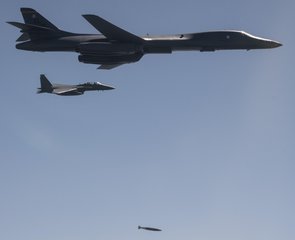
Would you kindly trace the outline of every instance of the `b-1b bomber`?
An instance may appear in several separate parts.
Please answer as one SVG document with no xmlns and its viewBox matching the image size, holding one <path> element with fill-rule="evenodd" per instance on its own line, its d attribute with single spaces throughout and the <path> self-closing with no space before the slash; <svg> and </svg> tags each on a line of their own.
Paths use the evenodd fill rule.
<svg viewBox="0 0 295 240">
<path fill-rule="evenodd" d="M 96 15 L 82 15 L 92 26 L 98 30 L 101 34 L 82 34 L 67 32 L 59 29 L 35 10 L 30 8 L 20 8 L 25 23 L 13 22 L 7 22 L 20 29 L 22 34 L 16 41 L 21 43 L 16 44 L 16 49 L 45 52 L 50 51 L 64 51 L 79 52 L 78 58 L 80 62 L 100 65 L 99 69 L 111 69 L 119 66 L 123 64 L 137 62 L 146 54 L 168 54 L 177 51 L 200 51 L 202 52 L 220 50 L 237 50 L 266 49 L 280 47 L 282 44 L 276 41 L 254 36 L 243 31 L 227 30 L 183 34 L 152 36 L 137 36 L 115 25 Z"/>
</svg>

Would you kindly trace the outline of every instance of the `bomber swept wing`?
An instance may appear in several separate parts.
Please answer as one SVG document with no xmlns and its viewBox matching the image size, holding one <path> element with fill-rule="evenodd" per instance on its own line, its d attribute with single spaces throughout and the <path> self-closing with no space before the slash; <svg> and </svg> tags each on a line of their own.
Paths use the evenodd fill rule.
<svg viewBox="0 0 295 240">
<path fill-rule="evenodd" d="M 113 41 L 126 42 L 131 43 L 129 42 L 136 43 L 141 43 L 145 40 L 125 30 L 120 28 L 98 16 L 86 14 L 87 15 L 82 15 L 88 22 L 106 37 L 110 40 Z"/>
<path fill-rule="evenodd" d="M 111 44 L 127 44 L 142 45 L 145 40 L 140 37 L 133 34 L 113 24 L 98 16 L 94 15 L 86 14 L 87 15 L 82 15 L 87 21 L 108 39 Z M 113 59 L 118 58 L 118 62 L 111 60 L 105 60 L 105 63 L 100 63 L 104 61 L 100 61 L 96 63 L 100 64 L 99 69 L 109 70 L 120 66 L 126 63 L 133 62 L 133 60 L 125 60 L 119 59 L 123 57 L 129 58 L 133 56 L 134 54 L 127 53 L 126 55 L 121 53 L 119 54 L 114 54 Z M 91 62 L 95 63 L 97 59 L 93 59 L 88 61 L 88 58 L 93 58 L 98 57 L 96 58 L 101 59 L 108 58 L 102 54 L 94 54 L 90 57 L 85 54 L 81 53 L 83 56 L 79 59 L 83 62 Z M 125 50 L 123 47 L 121 51 Z M 84 47 L 88 47 L 87 45 Z M 114 47 L 117 45 L 113 45 Z M 85 58 L 85 60 L 81 59 Z"/>
</svg>

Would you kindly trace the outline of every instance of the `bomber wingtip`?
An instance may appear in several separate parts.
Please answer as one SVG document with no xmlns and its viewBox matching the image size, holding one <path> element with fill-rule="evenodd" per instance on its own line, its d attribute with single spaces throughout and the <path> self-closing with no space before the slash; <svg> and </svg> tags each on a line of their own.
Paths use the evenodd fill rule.
<svg viewBox="0 0 295 240">
<path fill-rule="evenodd" d="M 93 21 L 102 20 L 106 21 L 105 20 L 98 16 L 93 14 L 84 14 L 82 15 L 85 20 L 87 21 L 92 25 L 93 25 Z"/>
<path fill-rule="evenodd" d="M 20 10 L 22 12 L 29 12 L 36 11 L 34 9 L 26 7 L 21 7 Z"/>
<path fill-rule="evenodd" d="M 86 19 L 92 17 L 97 15 L 89 14 L 82 14 L 82 16 Z"/>
<path fill-rule="evenodd" d="M 14 24 L 16 23 L 12 21 L 6 21 L 6 23 L 11 25 L 16 26 Z"/>
<path fill-rule="evenodd" d="M 14 26 L 12 21 L 6 21 L 7 24 Z"/>
</svg>

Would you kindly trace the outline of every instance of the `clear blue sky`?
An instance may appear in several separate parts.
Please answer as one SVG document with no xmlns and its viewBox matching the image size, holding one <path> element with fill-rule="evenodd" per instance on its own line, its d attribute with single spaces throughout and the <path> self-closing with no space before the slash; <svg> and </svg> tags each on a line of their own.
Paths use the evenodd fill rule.
<svg viewBox="0 0 295 240">
<path fill-rule="evenodd" d="M 295 78 L 294 67 L 295 39 L 294 16 L 295 2 L 290 0 L 207 1 L 185 0 L 177 1 L 91 0 L 27 1 L 3 0 L 0 8 L 1 34 L 0 155 L 0 239 L 13 240 L 198 240 L 293 240 L 295 236 L 295 106 Z M 22 21 L 19 7 L 33 7 L 60 28 L 69 31 L 85 33 L 96 33 L 95 29 L 82 18 L 81 14 L 97 14 L 135 34 L 168 34 L 227 29 L 243 30 L 255 35 L 280 41 L 285 45 L 278 49 L 250 51 L 223 51 L 211 53 L 189 52 L 175 53 L 171 55 L 148 55 L 136 64 L 126 65 L 111 71 L 97 71 L 95 65 L 87 65 L 78 62 L 76 53 L 38 53 L 15 50 L 15 41 L 19 35 L 18 30 L 4 22 L 9 21 Z M 116 86 L 116 91 L 88 93 L 79 97 L 61 97 L 48 94 L 36 95 L 40 73 L 45 73 L 52 82 L 77 83 L 88 81 L 97 81 Z M 138 224 L 162 228 L 164 232 L 156 233 L 136 230 Z"/>
</svg>

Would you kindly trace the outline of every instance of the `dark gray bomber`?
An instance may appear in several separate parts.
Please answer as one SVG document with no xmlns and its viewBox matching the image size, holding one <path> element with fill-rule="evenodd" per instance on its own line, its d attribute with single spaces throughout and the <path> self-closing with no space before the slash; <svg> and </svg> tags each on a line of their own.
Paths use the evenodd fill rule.
<svg viewBox="0 0 295 240">
<path fill-rule="evenodd" d="M 98 90 L 96 91 L 103 90 L 111 90 L 115 88 L 113 87 L 96 82 L 92 83 L 88 82 L 83 84 L 73 85 L 56 84 L 52 84 L 46 77 L 43 73 L 40 76 L 40 81 L 41 87 L 39 88 L 37 93 L 51 93 L 63 96 L 73 96 L 80 95 L 84 94 L 85 91 L 93 91 Z"/>
<path fill-rule="evenodd" d="M 206 51 L 242 49 L 242 50 L 275 48 L 283 45 L 275 41 L 254 36 L 243 31 L 216 31 L 196 33 L 155 36 L 147 36 L 139 37 L 118 27 L 96 15 L 83 15 L 84 18 L 102 34 L 80 34 L 63 31 L 59 29 L 36 11 L 30 8 L 20 8 L 25 23 L 13 22 L 7 22 L 20 29 L 23 34 L 16 40 L 20 43 L 15 46 L 19 49 L 33 51 L 75 51 L 79 53 L 79 62 L 101 65 L 99 69 L 111 69 L 123 64 L 135 62 L 139 61 L 145 54 L 152 53 L 171 53 L 174 51 L 190 51 L 194 50 L 203 52 Z"/>
</svg>

